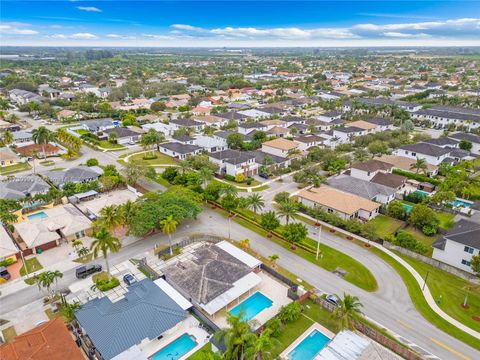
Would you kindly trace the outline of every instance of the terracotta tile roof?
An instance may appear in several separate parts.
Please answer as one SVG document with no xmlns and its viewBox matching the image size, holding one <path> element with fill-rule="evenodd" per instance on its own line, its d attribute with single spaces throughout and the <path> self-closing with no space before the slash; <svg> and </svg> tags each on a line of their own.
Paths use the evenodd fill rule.
<svg viewBox="0 0 480 360">
<path fill-rule="evenodd" d="M 271 140 L 263 143 L 262 145 L 268 146 L 274 148 L 284 150 L 290 150 L 295 149 L 299 146 L 296 143 L 290 140 L 281 138 L 276 138 L 278 139 Z"/>
<path fill-rule="evenodd" d="M 63 322 L 62 318 L 57 318 L 16 337 L 13 342 L 0 346 L 0 358 L 3 360 L 62 360 L 66 359 L 71 360 L 83 360 L 85 359 L 70 333 Z"/>
<path fill-rule="evenodd" d="M 353 214 L 361 209 L 371 212 L 381 206 L 377 203 L 358 196 L 341 191 L 328 186 L 320 186 L 322 187 L 303 190 L 297 196 L 314 202 L 318 204 L 341 212 L 347 214 Z"/>
<path fill-rule="evenodd" d="M 359 120 L 357 121 L 356 121 L 348 123 L 348 126 L 351 126 L 367 130 L 375 129 L 378 126 L 367 121 Z"/>
<path fill-rule="evenodd" d="M 42 154 L 43 154 L 43 149 L 45 149 L 45 153 L 48 154 L 55 154 L 59 152 L 60 150 L 61 149 L 51 144 L 44 144 L 46 145 L 38 144 L 32 144 L 30 145 L 23 146 L 17 148 L 16 151 L 23 156 L 31 155 L 35 153 Z"/>
</svg>

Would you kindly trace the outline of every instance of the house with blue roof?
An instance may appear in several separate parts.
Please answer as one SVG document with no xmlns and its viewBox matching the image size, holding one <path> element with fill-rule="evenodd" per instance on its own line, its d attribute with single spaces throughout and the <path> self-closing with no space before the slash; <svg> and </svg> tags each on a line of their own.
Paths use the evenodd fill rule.
<svg viewBox="0 0 480 360">
<path fill-rule="evenodd" d="M 139 347 L 173 332 L 188 316 L 187 309 L 192 305 L 165 282 L 162 281 L 161 285 L 153 282 L 149 279 L 144 279 L 128 287 L 125 296 L 118 301 L 112 302 L 108 297 L 96 298 L 83 305 L 76 313 L 76 318 L 82 329 L 96 348 L 96 352 L 105 360 L 112 359 L 123 353 L 128 353 Z"/>
</svg>

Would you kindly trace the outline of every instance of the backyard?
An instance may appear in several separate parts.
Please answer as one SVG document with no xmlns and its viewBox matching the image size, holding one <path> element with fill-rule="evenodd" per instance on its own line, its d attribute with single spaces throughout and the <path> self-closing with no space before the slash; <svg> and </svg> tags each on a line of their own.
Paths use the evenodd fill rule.
<svg viewBox="0 0 480 360">
<path fill-rule="evenodd" d="M 128 159 L 128 162 L 130 162 L 141 165 L 153 166 L 172 165 L 178 165 L 177 160 L 171 157 L 161 153 L 157 151 L 153 152 L 149 152 L 147 153 L 143 152 L 131 155 Z M 153 159 L 151 157 L 153 153 Z M 148 159 L 143 159 L 146 157 Z"/>
<path fill-rule="evenodd" d="M 380 214 L 370 221 L 370 224 L 374 225 L 376 234 L 380 239 L 384 239 L 388 235 L 392 235 L 402 226 L 403 222 L 399 220 Z"/>
</svg>

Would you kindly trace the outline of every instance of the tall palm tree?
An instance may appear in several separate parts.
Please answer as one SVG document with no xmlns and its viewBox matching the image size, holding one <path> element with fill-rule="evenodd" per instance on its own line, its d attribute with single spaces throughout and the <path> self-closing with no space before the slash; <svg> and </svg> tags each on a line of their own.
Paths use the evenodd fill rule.
<svg viewBox="0 0 480 360">
<path fill-rule="evenodd" d="M 411 164 L 410 169 L 415 169 L 415 173 L 418 174 L 420 170 L 422 173 L 426 174 L 428 168 L 427 165 L 426 160 L 422 158 L 417 158 L 415 163 Z"/>
<path fill-rule="evenodd" d="M 44 157 L 46 159 L 45 146 L 48 143 L 55 140 L 55 136 L 53 132 L 49 130 L 45 127 L 44 126 L 40 126 L 40 127 L 33 130 L 32 133 L 32 138 L 36 144 L 41 144 Z"/>
<path fill-rule="evenodd" d="M 345 293 L 343 299 L 338 299 L 338 306 L 332 314 L 332 318 L 333 317 L 339 320 L 341 329 L 354 329 L 354 320 L 360 316 L 361 312 L 360 308 L 364 306 L 359 302 L 359 298 L 357 296 L 353 296 Z"/>
<path fill-rule="evenodd" d="M 199 171 L 200 176 L 202 180 L 202 181 L 205 188 L 209 180 L 211 180 L 213 177 L 214 172 L 209 168 L 207 167 L 202 167 Z"/>
<path fill-rule="evenodd" d="M 93 252 L 93 257 L 96 259 L 101 252 L 105 260 L 108 279 L 110 282 L 111 278 L 110 269 L 108 259 L 108 252 L 116 252 L 121 248 L 121 243 L 119 239 L 111 235 L 109 231 L 103 226 L 99 231 L 94 234 L 95 239 L 92 243 L 90 248 Z"/>
<path fill-rule="evenodd" d="M 113 231 L 117 226 L 121 224 L 122 220 L 122 215 L 120 210 L 118 206 L 112 205 L 111 205 L 103 207 L 100 211 L 100 216 L 99 223 L 103 226 L 107 228 L 108 230 Z"/>
<path fill-rule="evenodd" d="M 265 204 L 263 199 L 261 195 L 257 193 L 254 193 L 247 197 L 246 206 L 247 209 L 251 209 L 253 210 L 256 215 L 257 211 L 261 211 L 264 208 Z"/>
<path fill-rule="evenodd" d="M 5 145 L 8 145 L 12 143 L 13 141 L 13 135 L 10 131 L 6 131 L 3 135 L 3 137 L 2 139 Z"/>
<path fill-rule="evenodd" d="M 120 221 L 122 225 L 130 225 L 134 216 L 136 211 L 135 204 L 135 203 L 129 200 L 127 202 L 120 206 L 119 212 L 120 212 L 121 219 Z"/>
<path fill-rule="evenodd" d="M 160 221 L 160 224 L 162 228 L 162 231 L 169 236 L 170 255 L 172 256 L 173 255 L 172 242 L 172 234 L 176 232 L 177 227 L 178 223 L 173 217 L 174 216 L 170 215 L 165 219 Z"/>
<path fill-rule="evenodd" d="M 45 287 L 49 296 L 53 295 L 57 291 L 51 292 L 51 288 L 52 284 L 57 283 L 58 279 L 63 277 L 63 273 L 57 270 L 53 271 L 45 271 L 38 275 L 37 280 L 37 285 L 39 289 L 40 290 Z"/>
<path fill-rule="evenodd" d="M 297 212 L 298 208 L 296 203 L 292 201 L 289 200 L 279 204 L 280 206 L 278 213 L 281 218 L 285 218 L 287 226 L 289 223 L 290 218 L 294 216 Z"/>
<path fill-rule="evenodd" d="M 251 331 L 247 322 L 242 319 L 243 314 L 241 313 L 236 316 L 228 315 L 227 320 L 229 327 L 219 330 L 215 335 L 216 338 L 224 342 L 226 349 L 224 356 L 225 359 L 238 360 L 243 360 L 247 358 L 247 353 L 256 341 L 256 335 Z"/>
<path fill-rule="evenodd" d="M 229 196 L 236 197 L 237 197 L 238 193 L 238 191 L 236 187 L 230 184 L 225 184 L 220 190 L 219 192 L 221 197 Z"/>
</svg>

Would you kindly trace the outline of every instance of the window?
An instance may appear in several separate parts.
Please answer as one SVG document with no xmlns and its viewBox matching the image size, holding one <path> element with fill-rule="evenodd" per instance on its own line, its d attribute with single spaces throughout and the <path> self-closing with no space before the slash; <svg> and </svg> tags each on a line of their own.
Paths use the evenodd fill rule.
<svg viewBox="0 0 480 360">
<path fill-rule="evenodd" d="M 463 265 L 470 266 L 471 264 L 471 262 L 464 259 L 463 258 L 461 262 Z"/>
<path fill-rule="evenodd" d="M 467 253 L 473 254 L 474 250 L 474 248 L 467 246 L 464 247 L 464 252 L 468 252 Z"/>
</svg>

